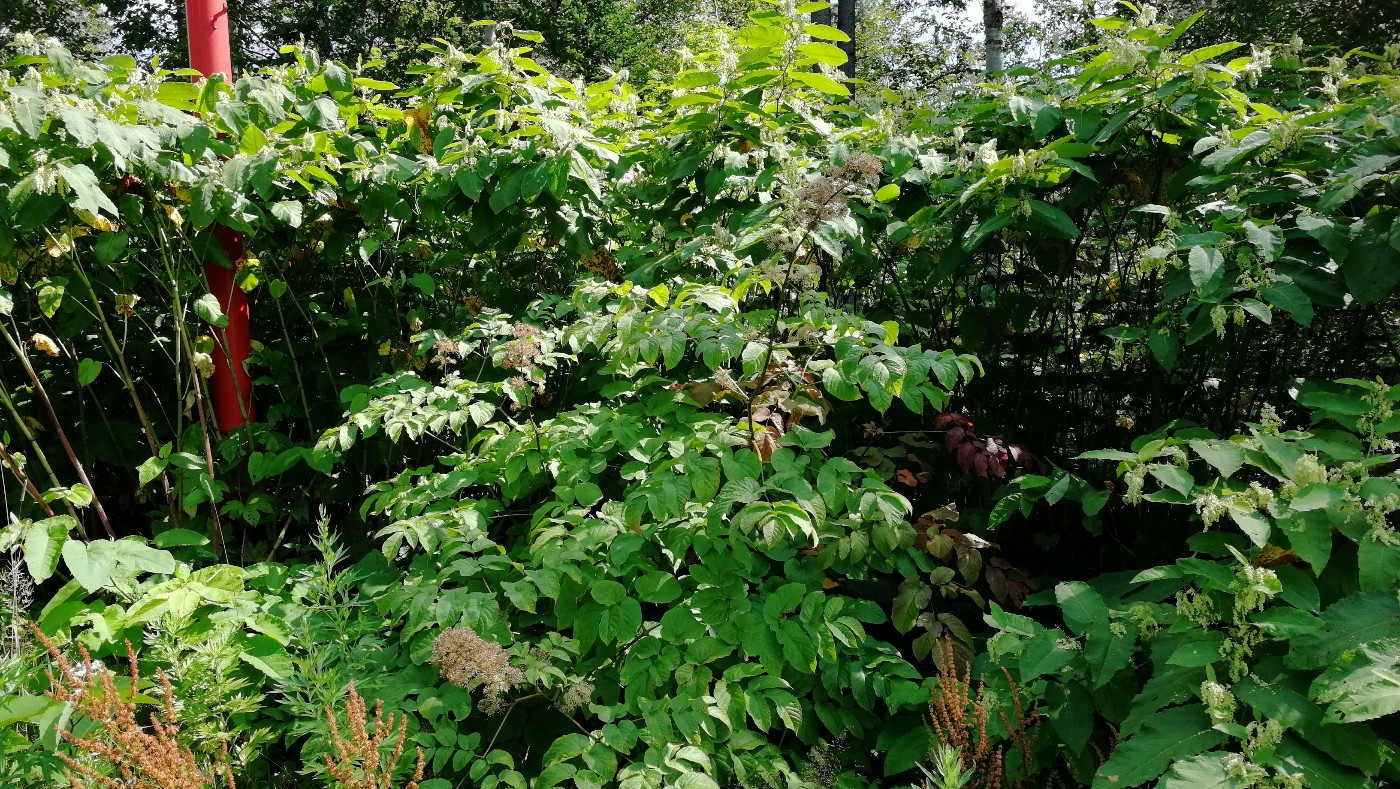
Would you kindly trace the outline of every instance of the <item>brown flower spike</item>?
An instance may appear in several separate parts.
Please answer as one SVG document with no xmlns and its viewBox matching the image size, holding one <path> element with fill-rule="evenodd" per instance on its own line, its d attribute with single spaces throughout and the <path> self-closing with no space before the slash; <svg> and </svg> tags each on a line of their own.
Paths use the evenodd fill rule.
<svg viewBox="0 0 1400 789">
<path fill-rule="evenodd" d="M 407 716 L 400 716 L 396 723 L 394 715 L 385 716 L 382 701 L 376 702 L 373 719 L 368 718 L 366 703 L 350 682 L 346 704 L 348 733 L 342 734 L 335 715 L 329 706 L 324 710 L 330 729 L 333 754 L 326 754 L 327 772 L 342 789 L 392 789 L 395 767 L 402 755 L 407 732 Z M 404 789 L 417 789 L 424 776 L 425 765 L 423 751 L 418 748 L 415 771 Z M 393 737 L 393 748 L 386 759 L 383 746 Z"/>
<path fill-rule="evenodd" d="M 125 693 L 117 688 L 113 674 L 80 645 L 81 664 L 74 665 L 36 625 L 30 628 L 49 653 L 60 671 L 57 675 L 47 672 L 52 688 L 46 695 L 70 706 L 97 726 L 89 737 L 80 737 L 66 729 L 58 730 L 62 739 L 93 758 L 80 761 L 62 752 L 57 755 L 68 765 L 67 776 L 71 784 L 111 789 L 212 789 L 219 786 L 218 774 L 224 775 L 223 789 L 236 789 L 226 754 L 219 763 L 202 770 L 193 753 L 176 739 L 179 732 L 173 689 L 167 675 L 159 669 L 155 674 L 163 690 L 161 708 L 149 716 L 149 731 L 137 720 L 137 704 L 133 699 L 140 682 L 139 662 L 130 642 L 126 643 L 130 673 L 130 689 Z M 98 769 L 105 763 L 111 770 Z"/>
</svg>

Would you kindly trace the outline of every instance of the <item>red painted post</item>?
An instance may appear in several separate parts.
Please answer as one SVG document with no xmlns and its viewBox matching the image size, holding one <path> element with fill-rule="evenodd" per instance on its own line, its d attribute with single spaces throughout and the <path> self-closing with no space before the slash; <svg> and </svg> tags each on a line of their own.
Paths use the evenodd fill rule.
<svg viewBox="0 0 1400 789">
<path fill-rule="evenodd" d="M 211 380 L 216 420 L 219 430 L 227 435 L 246 421 L 255 421 L 251 380 L 244 367 L 250 350 L 249 309 L 246 293 L 235 283 L 235 273 L 245 260 L 242 236 L 228 228 L 218 227 L 213 232 L 233 266 L 226 268 L 215 263 L 206 263 L 204 269 L 211 293 L 215 295 L 228 322 L 220 337 L 216 331 L 215 371 Z M 187 21 L 191 66 L 207 77 L 220 73 L 231 79 L 232 72 L 227 0 L 186 0 Z"/>
</svg>

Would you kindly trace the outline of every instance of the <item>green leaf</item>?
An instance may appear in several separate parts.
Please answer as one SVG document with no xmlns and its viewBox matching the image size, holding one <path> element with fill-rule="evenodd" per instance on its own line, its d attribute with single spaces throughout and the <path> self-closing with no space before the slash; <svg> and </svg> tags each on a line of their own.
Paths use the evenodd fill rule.
<svg viewBox="0 0 1400 789">
<path fill-rule="evenodd" d="M 1289 515 L 1278 522 L 1281 531 L 1287 535 L 1289 547 L 1301 558 L 1312 566 L 1314 573 L 1320 573 L 1330 558 L 1333 541 L 1330 522 L 1324 511 L 1309 511 Z"/>
<path fill-rule="evenodd" d="M 166 549 L 178 547 L 197 546 L 207 545 L 210 541 L 208 537 L 195 531 L 181 528 L 176 528 L 159 533 L 154 538 L 155 545 L 159 548 Z"/>
<path fill-rule="evenodd" d="M 299 228 L 303 221 L 303 207 L 301 203 L 296 201 L 280 201 L 273 204 L 270 210 L 273 216 L 285 224 L 293 228 Z"/>
<path fill-rule="evenodd" d="M 193 308 L 196 314 L 207 323 L 220 328 L 225 328 L 228 323 L 228 318 L 223 312 L 218 299 L 212 293 L 207 293 L 194 301 Z"/>
<path fill-rule="evenodd" d="M 1149 470 L 1150 475 L 1165 486 L 1170 488 L 1185 496 L 1189 497 L 1195 484 L 1193 477 L 1187 470 L 1175 465 L 1154 465 Z"/>
<path fill-rule="evenodd" d="M 1229 513 L 1232 519 L 1246 535 L 1256 547 L 1264 547 L 1268 542 L 1272 526 L 1271 521 L 1266 517 L 1249 510 L 1244 510 L 1237 507 L 1231 507 Z"/>
<path fill-rule="evenodd" d="M 1120 622 L 1125 632 L 1121 635 L 1115 632 L 1108 619 L 1104 618 L 1092 624 L 1088 629 L 1085 644 L 1084 655 L 1091 668 L 1094 681 L 1093 687 L 1099 688 L 1111 681 L 1115 675 L 1130 665 L 1136 644 L 1136 627 L 1129 622 Z"/>
<path fill-rule="evenodd" d="M 881 728 L 875 749 L 886 753 L 884 772 L 886 778 L 912 769 L 927 756 L 932 744 L 932 738 L 928 728 L 922 720 L 910 718 L 901 725 L 895 725 L 894 721 Z"/>
<path fill-rule="evenodd" d="M 850 95 L 849 89 L 844 85 L 822 74 L 809 72 L 795 72 L 791 74 L 792 79 L 827 94 L 846 97 Z"/>
<path fill-rule="evenodd" d="M 823 24 L 809 24 L 804 26 L 804 32 L 812 38 L 821 40 L 845 42 L 850 40 L 850 37 L 844 32 L 837 28 Z"/>
<path fill-rule="evenodd" d="M 1400 584 L 1400 546 L 1389 544 L 1369 534 L 1359 543 L 1357 563 L 1359 567 L 1358 578 L 1362 591 L 1370 591 L 1395 587 Z"/>
<path fill-rule="evenodd" d="M 1175 369 L 1179 355 L 1180 343 L 1174 332 L 1164 330 L 1153 333 L 1149 338 L 1149 347 L 1154 357 L 1164 370 L 1169 372 Z"/>
<path fill-rule="evenodd" d="M 933 590 L 918 577 L 907 578 L 900 584 L 893 604 L 892 621 L 896 630 L 902 633 L 908 632 L 913 628 L 918 616 L 928 605 L 932 598 Z"/>
<path fill-rule="evenodd" d="M 1062 112 L 1059 107 L 1052 105 L 1044 105 L 1037 109 L 1032 128 L 1032 135 L 1039 140 L 1043 140 L 1058 126 L 1062 118 Z"/>
<path fill-rule="evenodd" d="M 594 483 L 590 482 L 581 482 L 573 485 L 573 495 L 580 505 L 587 507 L 591 507 L 603 499 L 604 495 L 600 487 Z"/>
<path fill-rule="evenodd" d="M 61 164 L 57 166 L 64 182 L 74 194 L 71 204 L 74 208 L 95 214 L 106 213 L 110 216 L 116 217 L 119 213 L 117 208 L 102 190 L 95 174 L 85 164 L 69 165 Z"/>
<path fill-rule="evenodd" d="M 1299 396 L 1299 402 L 1304 405 L 1317 410 L 1345 416 L 1359 416 L 1367 414 L 1372 410 L 1372 406 L 1360 396 L 1318 390 L 1305 393 Z"/>
<path fill-rule="evenodd" d="M 19 722 L 38 723 L 41 715 L 60 703 L 43 695 L 11 695 L 0 702 L 0 729 L 5 729 Z"/>
<path fill-rule="evenodd" d="M 820 449 L 829 446 L 835 439 L 835 431 L 828 430 L 819 433 L 796 424 L 779 442 L 780 446 L 796 447 L 808 450 Z"/>
<path fill-rule="evenodd" d="M 842 49 L 830 43 L 816 41 L 801 45 L 797 48 L 800 53 L 812 61 L 832 66 L 839 66 L 847 62 L 848 56 Z"/>
<path fill-rule="evenodd" d="M 796 609 L 800 604 L 806 592 L 805 586 L 798 583 L 789 583 L 780 587 L 770 594 L 764 602 L 763 608 L 765 620 L 771 623 L 777 623 L 783 616 Z"/>
<path fill-rule="evenodd" d="M 139 572 L 166 574 L 175 573 L 176 563 L 172 555 L 167 551 L 152 547 L 139 538 L 125 538 L 114 542 L 114 548 L 118 565 Z"/>
<path fill-rule="evenodd" d="M 67 280 L 62 278 L 43 280 L 39 288 L 38 299 L 40 309 L 45 317 L 52 318 L 60 307 L 66 291 Z"/>
<path fill-rule="evenodd" d="M 1373 215 L 1367 217 L 1361 230 L 1353 235 L 1349 252 L 1342 264 L 1342 272 L 1348 288 L 1359 306 L 1365 306 L 1379 302 L 1388 296 L 1400 281 L 1400 253 L 1388 241 L 1389 223 L 1394 220 L 1382 215 Z"/>
<path fill-rule="evenodd" d="M 714 779 L 703 773 L 695 772 L 686 772 L 678 776 L 674 781 L 674 786 L 678 789 L 721 789 Z"/>
<path fill-rule="evenodd" d="M 1061 209 L 1056 206 L 1037 200 L 1031 200 L 1030 207 L 1032 220 L 1037 224 L 1051 231 L 1056 237 L 1067 239 L 1075 237 L 1079 234 L 1079 229 L 1072 219 Z"/>
<path fill-rule="evenodd" d="M 1229 478 L 1244 465 L 1245 456 L 1243 448 L 1236 444 L 1226 441 L 1196 439 L 1189 442 L 1192 449 L 1199 456 L 1213 467 L 1224 477 Z"/>
<path fill-rule="evenodd" d="M 1217 249 L 1205 249 L 1199 246 L 1191 247 L 1188 257 L 1188 263 L 1191 282 L 1200 293 L 1209 293 L 1218 287 L 1223 281 L 1224 257 Z"/>
<path fill-rule="evenodd" d="M 1224 734 L 1211 728 L 1210 720 L 1203 707 L 1193 705 L 1163 710 L 1149 717 L 1141 729 L 1118 745 L 1095 774 L 1091 789 L 1121 789 L 1139 786 L 1155 779 L 1177 761 L 1198 755 L 1215 747 L 1225 740 Z"/>
<path fill-rule="evenodd" d="M 578 733 L 569 733 L 563 735 L 556 740 L 545 753 L 543 759 L 543 764 L 548 765 L 564 762 L 579 756 L 586 752 L 592 743 L 588 736 Z"/>
<path fill-rule="evenodd" d="M 1371 642 L 1343 652 L 1312 685 L 1311 693 L 1320 704 L 1328 704 L 1325 714 L 1329 722 L 1349 723 L 1366 721 L 1400 712 L 1400 639 L 1389 638 Z"/>
<path fill-rule="evenodd" d="M 693 89 L 711 86 L 719 84 L 719 75 L 713 72 L 707 71 L 692 70 L 680 73 L 673 82 L 674 87 L 682 89 Z"/>
<path fill-rule="evenodd" d="M 14 117 L 20 128 L 29 138 L 37 138 L 40 134 L 46 120 L 46 100 L 41 97 L 37 99 L 17 98 L 12 102 L 11 107 Z"/>
<path fill-rule="evenodd" d="M 638 596 L 642 602 L 664 604 L 673 602 L 681 596 L 682 592 L 680 585 L 674 576 L 667 572 L 657 571 L 648 574 L 637 580 L 635 587 Z"/>
<path fill-rule="evenodd" d="M 524 171 L 521 177 L 521 197 L 528 203 L 532 203 L 543 191 L 553 176 L 553 162 L 549 159 L 542 159 L 532 165 Z"/>
<path fill-rule="evenodd" d="M 589 591 L 594 600 L 601 604 L 608 606 L 616 605 L 627 596 L 626 588 L 616 581 L 608 580 L 601 580 L 593 583 L 590 587 Z"/>
<path fill-rule="evenodd" d="M 139 486 L 143 487 L 160 476 L 168 462 L 163 458 L 152 456 L 143 461 L 138 467 L 138 478 Z"/>
<path fill-rule="evenodd" d="M 1094 624 L 1108 621 L 1109 611 L 1101 595 L 1086 583 L 1076 581 L 1058 584 L 1055 588 L 1056 599 L 1060 606 L 1066 623 L 1070 630 L 1077 635 L 1084 635 Z"/>
<path fill-rule="evenodd" d="M 1093 700 L 1084 684 L 1079 682 L 1065 684 L 1054 682 L 1047 685 L 1046 694 L 1050 722 L 1055 731 L 1072 752 L 1080 752 L 1088 742 L 1093 732 L 1094 714 Z"/>
<path fill-rule="evenodd" d="M 1306 487 L 1289 502 L 1289 507 L 1295 512 L 1302 512 L 1329 508 L 1341 500 L 1343 492 L 1339 486 L 1330 484 L 1314 484 Z"/>
<path fill-rule="evenodd" d="M 459 188 L 466 197 L 473 201 L 478 199 L 485 185 L 483 179 L 472 170 L 466 167 L 458 168 L 456 179 Z"/>
<path fill-rule="evenodd" d="M 1074 458 L 1077 460 L 1110 460 L 1124 462 L 1136 461 L 1139 457 L 1133 453 L 1116 450 L 1092 450 L 1094 451 L 1084 452 Z"/>
<path fill-rule="evenodd" d="M 1400 604 L 1392 590 L 1356 594 L 1343 599 L 1327 608 L 1321 615 L 1323 626 L 1313 632 L 1292 638 L 1286 663 L 1293 668 L 1322 668 L 1331 664 L 1347 651 L 1373 641 L 1400 638 Z"/>
<path fill-rule="evenodd" d="M 31 524 L 25 532 L 23 547 L 26 570 L 35 583 L 42 583 L 48 580 L 55 572 L 64 546 L 72 529 L 76 527 L 76 521 L 70 516 L 62 515 L 45 519 Z"/>
<path fill-rule="evenodd" d="M 1204 62 L 1239 48 L 1242 44 L 1234 42 L 1227 42 L 1200 48 L 1182 56 L 1179 61 L 1182 65 L 1189 66 Z"/>
<path fill-rule="evenodd" d="M 488 203 L 492 211 L 498 214 L 519 201 L 522 178 L 522 171 L 516 171 L 501 181 L 489 198 Z"/>
<path fill-rule="evenodd" d="M 817 658 L 816 645 L 813 640 L 813 634 L 809 633 L 801 622 L 796 619 L 790 618 L 782 620 L 779 626 L 779 638 L 784 659 L 787 664 L 803 673 L 814 674 L 817 668 Z"/>
<path fill-rule="evenodd" d="M 1250 785 L 1244 778 L 1232 775 L 1228 762 L 1229 754 L 1223 753 L 1214 753 L 1201 755 L 1174 763 L 1169 771 L 1157 785 L 1158 789 L 1247 789 Z"/>
<path fill-rule="evenodd" d="M 1368 789 L 1374 785 L 1367 777 L 1358 774 L 1355 769 L 1340 765 L 1328 755 L 1313 747 L 1303 738 L 1290 731 L 1276 749 L 1276 761 L 1289 773 L 1303 773 L 1303 785 L 1309 789 Z"/>
<path fill-rule="evenodd" d="M 96 540 L 86 544 L 71 540 L 64 543 L 62 547 L 62 556 L 65 566 L 76 581 L 88 592 L 96 592 L 109 584 L 111 576 L 117 565 L 117 554 L 114 540 Z"/>
<path fill-rule="evenodd" d="M 875 192 L 874 198 L 877 202 L 888 203 L 900 196 L 901 190 L 897 184 L 887 184 Z"/>
<path fill-rule="evenodd" d="M 84 358 L 79 362 L 78 373 L 78 383 L 80 387 L 85 387 L 94 382 L 100 374 L 103 368 L 101 363 L 89 358 Z"/>
</svg>

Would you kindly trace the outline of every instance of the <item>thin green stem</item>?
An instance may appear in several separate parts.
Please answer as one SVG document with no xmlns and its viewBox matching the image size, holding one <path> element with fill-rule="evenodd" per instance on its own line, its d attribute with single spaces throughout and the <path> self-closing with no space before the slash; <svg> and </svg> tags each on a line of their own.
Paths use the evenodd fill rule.
<svg viewBox="0 0 1400 789">
<path fill-rule="evenodd" d="M 56 435 L 75 470 L 81 483 L 87 488 L 92 497 L 92 504 L 100 522 L 111 539 L 115 539 L 116 535 L 101 503 L 100 498 L 89 477 L 84 466 L 70 443 L 48 395 L 22 346 L 18 344 L 8 330 L 0 322 L 0 333 L 20 361 L 48 415 Z"/>
</svg>

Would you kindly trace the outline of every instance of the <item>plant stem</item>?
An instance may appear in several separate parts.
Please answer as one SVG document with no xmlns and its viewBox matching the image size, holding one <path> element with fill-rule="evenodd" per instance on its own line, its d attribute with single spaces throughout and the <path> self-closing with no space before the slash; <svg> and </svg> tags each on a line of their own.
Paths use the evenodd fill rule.
<svg viewBox="0 0 1400 789">
<path fill-rule="evenodd" d="M 117 341 L 95 292 L 76 254 L 70 256 L 75 271 L 83 283 L 92 302 L 94 314 L 102 328 L 105 342 L 113 359 L 117 365 L 117 372 L 132 401 L 136 415 L 143 428 L 148 446 L 152 457 L 158 456 L 160 443 L 156 437 L 154 427 L 147 415 L 135 386 L 122 346 Z M 180 520 L 173 490 L 168 476 L 162 471 L 160 477 L 172 516 L 172 523 L 178 527 Z"/>
<path fill-rule="evenodd" d="M 110 538 L 116 540 L 116 535 L 108 519 L 97 492 L 91 482 L 82 463 L 68 440 L 48 395 L 30 362 L 27 354 L 4 326 L 0 323 L 0 333 L 19 359 L 45 408 L 59 440 L 75 469 L 81 483 L 87 487 L 92 497 L 92 503 L 100 521 Z"/>
<path fill-rule="evenodd" d="M 0 441 L 0 459 L 12 472 L 26 491 L 49 517 L 53 517 L 54 513 L 42 496 L 42 494 L 24 472 L 18 462 L 7 449 L 2 441 Z"/>
<path fill-rule="evenodd" d="M 38 461 L 48 475 L 53 488 L 63 487 L 36 438 L 18 413 L 13 401 L 2 382 L 0 382 L 0 402 L 5 405 L 14 422 L 33 450 Z M 86 536 L 81 519 L 71 503 L 64 499 L 64 505 L 68 512 L 78 523 L 80 532 L 85 540 Z"/>
</svg>

